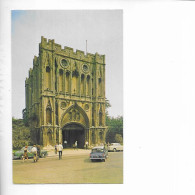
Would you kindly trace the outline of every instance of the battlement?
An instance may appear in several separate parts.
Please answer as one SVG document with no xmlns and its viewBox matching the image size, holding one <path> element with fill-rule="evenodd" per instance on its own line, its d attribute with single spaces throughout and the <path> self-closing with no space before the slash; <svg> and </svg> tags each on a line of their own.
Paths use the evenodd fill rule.
<svg viewBox="0 0 195 195">
<path fill-rule="evenodd" d="M 61 48 L 62 50 L 61 45 L 55 43 L 55 49 L 57 50 L 61 50 Z"/>
<path fill-rule="evenodd" d="M 29 70 L 29 79 L 30 77 L 31 76 L 32 76 L 33 69 L 31 67 Z"/>
<path fill-rule="evenodd" d="M 80 50 L 76 50 L 76 53 L 73 48 L 66 46 L 62 49 L 61 45 L 55 43 L 54 39 L 50 40 L 49 38 L 48 40 L 42 36 L 41 39 L 40 47 L 44 49 L 50 50 L 54 52 L 55 52 L 55 54 L 63 56 L 68 57 L 74 58 L 78 60 L 81 60 L 93 63 L 96 62 L 101 64 L 105 64 L 105 55 L 101 55 L 97 53 L 94 54 L 88 53 L 85 54 L 85 52 Z"/>
<path fill-rule="evenodd" d="M 51 50 L 54 50 L 55 43 L 54 39 L 50 40 L 52 39 L 48 39 L 48 42 L 47 39 L 42 36 L 41 35 L 41 40 L 40 47 Z"/>
<path fill-rule="evenodd" d="M 26 78 L 25 81 L 25 85 L 29 85 L 29 78 Z"/>
<path fill-rule="evenodd" d="M 55 43 L 53 38 L 52 40 L 50 39 L 49 38 L 47 42 L 47 38 L 44 38 L 42 35 L 41 37 L 41 43 L 44 45 L 49 45 L 50 46 Z"/>
<path fill-rule="evenodd" d="M 33 62 L 33 66 L 36 65 L 38 65 L 38 60 L 40 59 L 36 56 L 34 56 Z"/>
<path fill-rule="evenodd" d="M 74 52 L 73 48 L 66 46 L 65 46 L 63 50 L 63 51 L 71 53 L 75 53 Z"/>
</svg>

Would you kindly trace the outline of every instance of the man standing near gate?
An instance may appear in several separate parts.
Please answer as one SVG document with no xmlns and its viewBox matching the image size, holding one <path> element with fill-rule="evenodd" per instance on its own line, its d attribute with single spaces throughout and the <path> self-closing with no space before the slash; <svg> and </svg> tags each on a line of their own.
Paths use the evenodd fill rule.
<svg viewBox="0 0 195 195">
<path fill-rule="evenodd" d="M 88 140 L 87 142 L 86 140 L 85 145 L 86 151 L 88 148 Z"/>
<path fill-rule="evenodd" d="M 65 139 L 64 144 L 65 149 L 67 146 L 67 141 Z"/>
<path fill-rule="evenodd" d="M 59 158 L 59 160 L 62 159 L 62 153 L 63 147 L 61 143 L 58 145 Z"/>
</svg>

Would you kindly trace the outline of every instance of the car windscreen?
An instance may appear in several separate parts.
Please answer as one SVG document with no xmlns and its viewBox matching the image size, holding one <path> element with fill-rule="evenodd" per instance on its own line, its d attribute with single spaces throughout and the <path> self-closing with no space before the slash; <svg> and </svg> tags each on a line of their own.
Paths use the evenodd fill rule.
<svg viewBox="0 0 195 195">
<path fill-rule="evenodd" d="M 92 153 L 100 153 L 98 152 L 102 153 L 105 151 L 102 149 L 92 149 Z"/>
</svg>

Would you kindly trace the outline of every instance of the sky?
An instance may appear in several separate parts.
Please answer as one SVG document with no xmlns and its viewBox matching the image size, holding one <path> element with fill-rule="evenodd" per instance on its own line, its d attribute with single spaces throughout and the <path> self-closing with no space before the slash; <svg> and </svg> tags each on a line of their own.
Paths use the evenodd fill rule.
<svg viewBox="0 0 195 195">
<path fill-rule="evenodd" d="M 76 49 L 86 51 L 86 39 L 87 41 L 87 52 L 92 53 L 98 53 L 106 56 L 106 98 L 110 101 L 111 107 L 108 109 L 109 115 L 115 117 L 123 115 L 123 14 L 122 10 L 92 10 L 88 11 L 84 10 L 76 11 L 72 10 L 66 11 L 38 11 L 12 10 L 12 27 L 11 31 L 12 57 L 12 116 L 16 118 L 22 118 L 22 111 L 25 107 L 25 80 L 28 75 L 29 69 L 33 67 L 33 57 L 38 55 L 39 44 L 41 40 L 41 35 L 48 39 L 54 39 L 56 43 L 61 45 L 62 47 L 67 46 L 72 47 L 76 52 Z"/>
</svg>

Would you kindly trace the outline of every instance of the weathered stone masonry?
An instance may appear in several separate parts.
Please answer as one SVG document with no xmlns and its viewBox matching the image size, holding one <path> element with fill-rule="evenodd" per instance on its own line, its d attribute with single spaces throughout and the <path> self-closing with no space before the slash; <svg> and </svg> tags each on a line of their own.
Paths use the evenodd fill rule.
<svg viewBox="0 0 195 195">
<path fill-rule="evenodd" d="M 41 37 L 41 42 L 39 45 L 39 57 L 34 56 L 33 65 L 33 69 L 29 69 L 29 77 L 25 80 L 26 98 L 26 103 L 25 116 L 27 116 L 31 129 L 33 141 L 44 146 L 52 145 L 53 147 L 56 143 L 68 141 L 68 146 L 72 147 L 75 141 L 78 141 L 78 147 L 83 147 L 86 140 L 89 142 L 89 145 L 94 145 L 104 143 L 107 129 L 105 125 L 105 55 L 93 54 L 88 53 L 85 55 L 83 51 L 77 50 L 74 52 L 72 48 L 68 47 L 62 48 L 52 40 Z"/>
</svg>

